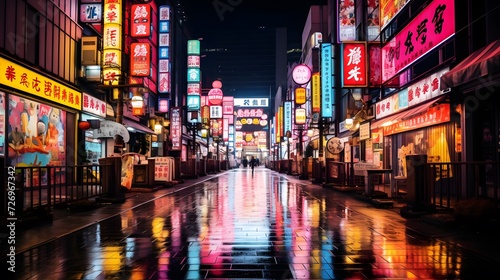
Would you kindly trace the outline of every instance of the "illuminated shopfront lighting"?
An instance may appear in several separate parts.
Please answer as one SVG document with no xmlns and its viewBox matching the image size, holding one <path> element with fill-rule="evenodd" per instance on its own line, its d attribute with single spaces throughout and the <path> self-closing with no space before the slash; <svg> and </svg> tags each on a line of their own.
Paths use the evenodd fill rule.
<svg viewBox="0 0 500 280">
<path fill-rule="evenodd" d="M 349 129 L 353 127 L 353 120 L 350 115 L 351 114 L 347 114 L 345 121 L 345 126 L 348 130 Z"/>
<path fill-rule="evenodd" d="M 312 129 L 308 129 L 307 134 L 308 137 L 312 137 L 314 134 L 314 130 Z"/>
</svg>

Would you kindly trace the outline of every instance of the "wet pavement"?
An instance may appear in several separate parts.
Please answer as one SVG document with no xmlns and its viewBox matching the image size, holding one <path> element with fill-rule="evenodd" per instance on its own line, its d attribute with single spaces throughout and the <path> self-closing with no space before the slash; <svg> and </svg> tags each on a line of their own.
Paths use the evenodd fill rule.
<svg viewBox="0 0 500 280">
<path fill-rule="evenodd" d="M 339 192 L 269 170 L 259 166 L 252 177 L 251 169 L 241 168 L 205 177 L 151 193 L 128 193 L 126 203 L 106 205 L 94 210 L 70 214 L 58 211 L 54 223 L 16 232 L 15 278 L 9 271 L 6 279 L 254 279 L 493 279 L 497 277 L 500 265 L 498 237 L 494 234 L 445 229 L 414 220 L 403 219 L 396 210 L 376 209 L 369 203 L 355 199 L 353 195 Z M 2 264 L 6 264 L 4 248 L 2 248 Z"/>
</svg>

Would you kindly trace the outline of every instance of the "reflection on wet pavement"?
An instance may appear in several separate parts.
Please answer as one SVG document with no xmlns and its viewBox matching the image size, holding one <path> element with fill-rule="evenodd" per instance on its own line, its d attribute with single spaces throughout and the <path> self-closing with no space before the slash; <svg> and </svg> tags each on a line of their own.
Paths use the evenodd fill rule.
<svg viewBox="0 0 500 280">
<path fill-rule="evenodd" d="M 394 278 L 445 279 L 490 279 L 496 270 L 494 264 L 462 250 L 459 246 L 413 235 L 405 228 L 404 220 L 394 213 L 390 215 L 387 210 L 367 209 L 362 203 L 318 186 L 305 186 L 289 181 L 275 173 L 263 168 L 257 168 L 253 177 L 248 169 L 232 170 L 211 180 L 158 199 L 76 232 L 20 254 L 17 258 L 17 279 L 191 279 L 224 278 L 281 279 L 353 279 Z"/>
</svg>

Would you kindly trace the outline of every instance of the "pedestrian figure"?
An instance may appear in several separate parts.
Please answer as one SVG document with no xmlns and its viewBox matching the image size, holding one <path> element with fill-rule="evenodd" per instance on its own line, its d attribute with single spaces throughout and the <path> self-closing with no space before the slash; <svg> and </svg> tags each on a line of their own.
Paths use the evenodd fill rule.
<svg viewBox="0 0 500 280">
<path fill-rule="evenodd" d="M 256 161 L 254 157 L 255 156 L 252 156 L 250 162 L 250 166 L 252 170 L 252 177 L 254 173 L 254 166 L 255 168 Z"/>
<path fill-rule="evenodd" d="M 258 168 L 260 165 L 259 158 L 257 158 L 255 159 L 256 165 Z"/>
</svg>

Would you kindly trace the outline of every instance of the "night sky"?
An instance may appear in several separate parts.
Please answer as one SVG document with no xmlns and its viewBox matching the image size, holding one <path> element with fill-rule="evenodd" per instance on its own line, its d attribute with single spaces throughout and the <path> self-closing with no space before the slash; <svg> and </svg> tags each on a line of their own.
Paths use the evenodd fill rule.
<svg viewBox="0 0 500 280">
<path fill-rule="evenodd" d="M 194 0 L 186 0 L 181 2 L 188 18 L 187 25 L 193 38 L 204 38 L 201 43 L 202 55 L 201 67 L 203 80 L 202 88 L 210 87 L 210 81 L 217 79 L 222 81 L 224 94 L 237 97 L 254 96 L 266 96 L 275 95 L 275 27 L 286 27 L 288 49 L 301 47 L 302 30 L 306 21 L 310 5 L 327 2 L 325 1 L 296 1 L 230 0 L 210 0 L 206 1 Z"/>
</svg>

